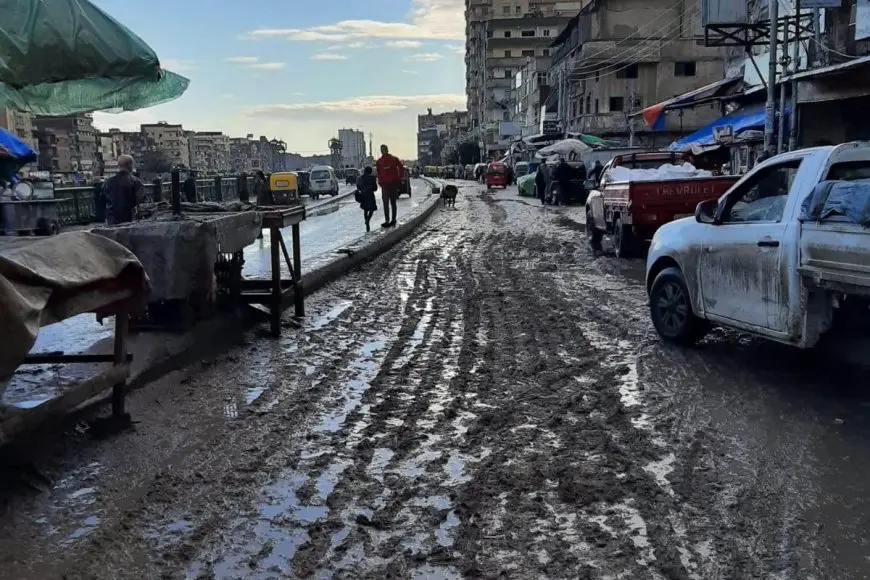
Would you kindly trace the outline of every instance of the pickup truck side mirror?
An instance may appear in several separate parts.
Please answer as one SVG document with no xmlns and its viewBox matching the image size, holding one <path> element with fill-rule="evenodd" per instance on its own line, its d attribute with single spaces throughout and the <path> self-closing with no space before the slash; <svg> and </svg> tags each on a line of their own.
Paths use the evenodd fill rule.
<svg viewBox="0 0 870 580">
<path fill-rule="evenodd" d="M 695 214 L 695 218 L 698 223 L 707 224 L 716 224 L 716 215 L 718 207 L 718 200 L 713 199 L 711 200 L 706 200 L 699 203 L 696 207 Z"/>
</svg>

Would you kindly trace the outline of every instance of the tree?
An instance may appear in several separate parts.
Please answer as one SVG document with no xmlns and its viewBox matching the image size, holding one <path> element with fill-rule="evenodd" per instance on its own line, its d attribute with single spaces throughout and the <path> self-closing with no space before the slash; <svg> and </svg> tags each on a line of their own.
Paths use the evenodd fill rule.
<svg viewBox="0 0 870 580">
<path fill-rule="evenodd" d="M 166 173 L 172 170 L 172 164 L 169 158 L 165 152 L 160 150 L 148 150 L 143 153 L 142 158 L 138 164 L 142 173 L 157 174 L 161 174 Z"/>
</svg>

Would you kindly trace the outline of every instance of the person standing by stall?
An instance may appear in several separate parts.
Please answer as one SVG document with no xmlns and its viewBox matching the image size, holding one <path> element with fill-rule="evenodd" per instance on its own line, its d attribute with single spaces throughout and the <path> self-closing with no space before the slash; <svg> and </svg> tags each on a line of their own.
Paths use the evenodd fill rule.
<svg viewBox="0 0 870 580">
<path fill-rule="evenodd" d="M 111 225 L 116 225 L 133 221 L 136 208 L 144 193 L 144 187 L 140 179 L 133 175 L 133 158 L 129 155 L 120 155 L 117 161 L 119 169 L 118 173 L 108 179 L 103 186 L 103 195 L 106 201 L 106 224 Z"/>
</svg>

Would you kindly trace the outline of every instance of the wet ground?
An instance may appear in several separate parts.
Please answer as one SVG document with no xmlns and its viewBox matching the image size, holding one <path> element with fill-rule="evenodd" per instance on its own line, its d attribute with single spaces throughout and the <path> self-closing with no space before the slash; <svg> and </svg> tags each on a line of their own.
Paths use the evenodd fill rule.
<svg viewBox="0 0 870 580">
<path fill-rule="evenodd" d="M 624 578 L 628 579 L 861 578 L 869 576 L 870 398 L 864 372 L 734 333 L 717 331 L 693 351 L 669 347 L 658 341 L 647 318 L 642 263 L 590 252 L 583 240 L 580 208 L 543 208 L 508 191 L 489 195 L 473 186 L 462 188 L 456 210 L 440 210 L 408 241 L 310 298 L 305 326 L 275 341 L 254 330 L 243 346 L 168 376 L 131 396 L 129 407 L 138 423 L 131 432 L 98 441 L 72 430 L 39 456 L 55 483 L 44 493 L 8 490 L 0 540 L 1 578 Z"/>
<path fill-rule="evenodd" d="M 359 239 L 366 234 L 362 213 L 351 195 L 339 201 L 334 211 L 310 217 L 301 224 L 300 231 L 303 272 L 307 272 L 335 258 L 335 251 Z M 112 320 L 101 326 L 92 314 L 85 314 L 42 328 L 39 333 L 33 352 L 50 352 L 55 351 L 80 352 L 113 334 Z M 50 380 L 63 382 L 58 373 L 63 371 L 62 365 L 44 366 L 28 367 L 19 371 L 16 381 L 7 393 L 6 402 L 14 404 L 27 406 L 41 402 L 45 397 L 33 399 L 26 393 L 34 382 Z M 244 276 L 251 278 L 268 278 L 270 274 L 270 256 L 271 242 L 269 233 L 264 231 L 264 237 L 245 249 Z M 412 197 L 403 196 L 399 199 L 398 210 L 402 216 L 427 198 L 429 189 L 422 180 L 412 180 Z M 372 219 L 373 235 L 378 235 L 384 218 L 380 210 Z M 325 203 L 329 198 L 310 203 L 307 197 L 302 200 L 309 205 L 316 206 Z M 291 232 L 289 227 L 282 231 L 289 248 Z M 340 192 L 344 193 L 353 190 L 353 186 L 341 186 Z M 281 265 L 285 276 L 290 276 L 282 259 Z"/>
</svg>

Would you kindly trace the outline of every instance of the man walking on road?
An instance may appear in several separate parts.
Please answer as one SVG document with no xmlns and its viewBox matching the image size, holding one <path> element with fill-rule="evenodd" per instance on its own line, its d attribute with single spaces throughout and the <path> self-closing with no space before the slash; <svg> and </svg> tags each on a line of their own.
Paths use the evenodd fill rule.
<svg viewBox="0 0 870 580">
<path fill-rule="evenodd" d="M 387 145 L 381 145 L 380 149 L 382 154 L 376 163 L 376 167 L 377 179 L 382 191 L 382 200 L 384 205 L 385 221 L 381 226 L 385 228 L 396 226 L 397 210 L 397 203 L 400 186 L 404 176 L 404 168 L 399 159 L 389 153 Z"/>
<path fill-rule="evenodd" d="M 141 200 L 144 193 L 144 188 L 141 180 L 133 175 L 133 158 L 129 155 L 120 155 L 117 160 L 119 170 L 117 174 L 109 178 L 103 185 L 103 196 L 106 201 L 106 220 L 108 225 L 114 225 L 133 221 L 136 208 Z"/>
</svg>

